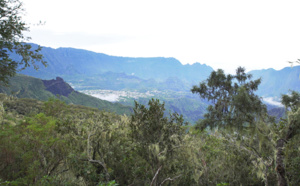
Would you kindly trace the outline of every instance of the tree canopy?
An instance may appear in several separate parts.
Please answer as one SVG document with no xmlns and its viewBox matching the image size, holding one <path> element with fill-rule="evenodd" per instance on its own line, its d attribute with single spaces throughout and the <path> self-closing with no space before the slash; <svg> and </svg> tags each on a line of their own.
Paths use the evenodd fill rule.
<svg viewBox="0 0 300 186">
<path fill-rule="evenodd" d="M 38 47 L 33 49 L 31 45 L 26 43 L 30 38 L 25 36 L 24 33 L 25 31 L 29 31 L 29 28 L 23 20 L 21 15 L 23 14 L 22 3 L 18 0 L 1 0 L 0 3 L 0 83 L 7 85 L 8 81 L 8 78 L 14 76 L 18 70 L 21 70 L 32 65 L 36 69 L 38 69 L 36 62 L 40 62 L 44 65 L 46 65 L 45 60 L 44 62 L 40 53 L 41 47 Z M 18 55 L 21 57 L 19 61 L 13 60 L 10 56 L 12 55 Z"/>
<path fill-rule="evenodd" d="M 221 128 L 228 127 L 232 127 L 240 129 L 251 126 L 253 122 L 266 112 L 266 108 L 259 97 L 254 93 L 257 89 L 262 79 L 251 80 L 252 76 L 251 74 L 245 74 L 245 68 L 239 67 L 236 71 L 236 75 L 226 75 L 222 69 L 217 70 L 212 72 L 209 77 L 206 81 L 201 82 L 199 86 L 194 86 L 191 90 L 192 92 L 201 95 L 199 96 L 212 102 L 213 104 L 207 107 L 208 112 L 204 116 L 205 119 L 201 122 L 201 127 L 204 128 L 208 127 L 213 128 L 217 127 Z"/>
<path fill-rule="evenodd" d="M 212 128 L 216 127 L 220 129 L 229 127 L 240 130 L 231 132 L 220 130 L 209 133 L 199 130 L 193 126 L 186 126 L 182 116 L 176 113 L 165 116 L 165 105 L 154 99 L 150 100 L 147 106 L 135 102 L 135 106 L 131 117 L 116 114 L 73 104 L 69 105 L 57 99 L 50 99 L 46 102 L 30 99 L 20 99 L 0 93 L 0 185 L 112 185 L 148 185 L 152 186 L 167 185 L 269 185 L 299 185 L 300 171 L 300 150 L 299 146 L 300 134 L 300 92 L 291 91 L 291 95 L 282 95 L 282 103 L 287 109 L 287 116 L 277 123 L 268 119 L 266 108 L 259 97 L 255 93 L 261 80 L 251 80 L 252 76 L 245 73 L 245 68 L 239 67 L 234 75 L 227 75 L 220 69 L 211 73 L 207 80 L 192 88 L 192 92 L 198 94 L 212 103 L 200 124 L 202 128 L 208 127 Z M 22 3 L 18 0 L 0 0 L 0 83 L 7 84 L 9 77 L 14 75 L 18 70 L 32 65 L 38 68 L 35 62 L 39 61 L 45 64 L 39 52 L 41 48 L 32 49 L 30 45 L 23 42 L 29 39 L 22 34 L 29 29 L 21 19 Z M 20 61 L 15 61 L 10 58 L 11 55 L 20 55 Z M 254 128 L 252 132 L 239 133 L 245 128 Z"/>
<path fill-rule="evenodd" d="M 299 143 L 300 135 L 299 131 L 300 109 L 288 111 L 287 118 L 278 123 L 272 123 L 261 120 L 255 120 L 255 131 L 251 133 L 244 132 L 241 137 L 240 133 L 220 129 L 212 132 L 201 131 L 193 126 L 185 126 L 182 117 L 175 113 L 166 118 L 164 104 L 154 99 L 150 100 L 146 106 L 136 103 L 131 118 L 125 115 L 121 116 L 116 114 L 76 105 L 68 105 L 57 99 L 51 99 L 46 102 L 30 99 L 22 99 L 0 94 L 0 185 L 7 185 L 133 185 L 265 185 L 276 185 L 277 182 L 296 186 L 299 182 Z M 290 106 L 298 105 L 297 101 Z M 287 96 L 291 99 L 291 95 Z"/>
</svg>

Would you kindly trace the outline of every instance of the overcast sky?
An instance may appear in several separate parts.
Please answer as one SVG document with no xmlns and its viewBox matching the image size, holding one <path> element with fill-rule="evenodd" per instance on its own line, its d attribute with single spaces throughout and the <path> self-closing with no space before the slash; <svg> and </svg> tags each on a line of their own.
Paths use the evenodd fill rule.
<svg viewBox="0 0 300 186">
<path fill-rule="evenodd" d="M 238 66 L 244 66 L 247 70 L 273 68 L 280 69 L 289 65 L 288 61 L 296 61 L 300 56 L 300 0 L 189 0 L 55 0 L 23 0 L 26 13 L 24 20 L 30 24 L 30 34 L 34 43 L 55 48 L 62 47 L 70 47 L 84 49 L 116 56 L 141 57 L 174 57 L 184 64 L 197 62 L 209 65 L 215 69 L 221 68 L 228 72 L 233 73 Z M 39 21 L 46 22 L 45 25 L 35 26 Z"/>
</svg>

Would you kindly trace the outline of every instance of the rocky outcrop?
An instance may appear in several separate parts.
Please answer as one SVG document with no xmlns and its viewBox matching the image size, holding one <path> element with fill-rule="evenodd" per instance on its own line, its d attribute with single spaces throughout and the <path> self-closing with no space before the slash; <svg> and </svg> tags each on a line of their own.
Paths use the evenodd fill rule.
<svg viewBox="0 0 300 186">
<path fill-rule="evenodd" d="M 46 89 L 55 95 L 60 95 L 67 96 L 72 92 L 75 90 L 61 78 L 60 77 L 56 77 L 56 79 L 48 80 L 42 80 Z"/>
</svg>

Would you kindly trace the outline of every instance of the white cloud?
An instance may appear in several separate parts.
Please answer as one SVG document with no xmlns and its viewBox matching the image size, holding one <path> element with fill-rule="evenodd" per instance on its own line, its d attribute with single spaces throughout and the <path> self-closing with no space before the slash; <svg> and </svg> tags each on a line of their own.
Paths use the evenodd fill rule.
<svg viewBox="0 0 300 186">
<path fill-rule="evenodd" d="M 231 73 L 239 66 L 245 66 L 248 70 L 274 67 L 278 69 L 288 66 L 287 61 L 293 61 L 299 58 L 300 44 L 299 8 L 300 2 L 289 0 L 285 1 L 269 0 L 260 1 L 256 0 L 249 1 L 231 0 L 213 0 L 209 1 L 189 0 L 184 1 L 172 0 L 94 0 L 81 1 L 77 0 L 26 0 L 24 2 L 27 13 L 26 20 L 35 23 L 41 20 L 46 22 L 45 26 L 31 27 L 33 42 L 43 45 L 57 47 L 57 45 L 80 48 L 116 55 L 139 57 L 159 56 L 174 57 L 178 59 L 183 63 L 192 63 L 196 62 L 205 63 L 215 68 L 222 68 Z M 55 38 L 52 33 L 61 33 L 61 35 Z M 49 37 L 44 35 L 51 33 Z M 68 37 L 61 37 L 63 34 Z"/>
<path fill-rule="evenodd" d="M 263 100 L 264 101 L 269 104 L 274 105 L 280 107 L 285 107 L 280 103 L 282 102 L 280 102 L 274 98 L 272 97 L 264 97 Z"/>
</svg>

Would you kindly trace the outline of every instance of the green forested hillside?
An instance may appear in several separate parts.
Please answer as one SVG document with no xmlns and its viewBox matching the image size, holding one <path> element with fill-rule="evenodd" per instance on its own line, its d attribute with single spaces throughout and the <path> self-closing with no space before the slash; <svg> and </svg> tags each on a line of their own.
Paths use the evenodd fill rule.
<svg viewBox="0 0 300 186">
<path fill-rule="evenodd" d="M 28 76 L 19 74 L 17 76 L 10 78 L 10 83 L 8 87 L 0 86 L 0 93 L 4 93 L 9 95 L 13 95 L 19 98 L 31 98 L 39 100 L 46 101 L 50 98 L 59 95 L 59 99 L 69 104 L 75 104 L 87 106 L 109 111 L 114 112 L 118 114 L 125 114 L 129 115 L 132 111 L 132 107 L 134 106 L 134 99 L 127 99 L 118 103 L 113 103 L 106 101 L 78 92 L 74 90 L 66 83 L 64 81 L 59 84 L 56 80 L 42 80 Z M 167 96 L 159 96 L 155 97 L 158 98 L 165 102 L 166 110 L 166 115 L 170 112 L 176 112 L 183 115 L 185 120 L 193 124 L 198 120 L 202 118 L 204 113 L 207 106 L 207 103 L 194 96 L 194 97 L 183 95 L 177 95 L 169 92 Z M 140 98 L 135 100 L 145 105 L 151 97 L 148 98 Z M 48 88 L 43 82 L 49 82 L 53 81 L 53 84 L 50 83 Z M 68 94 L 66 93 L 71 92 Z"/>
<path fill-rule="evenodd" d="M 106 101 L 98 99 L 94 97 L 83 94 L 73 90 L 66 82 L 60 82 L 64 85 L 60 86 L 53 86 L 51 90 L 56 90 L 56 92 L 61 92 L 68 91 L 71 93 L 66 96 L 57 94 L 57 93 L 53 94 L 52 92 L 48 91 L 44 84 L 42 80 L 32 77 L 24 75 L 17 75 L 17 76 L 10 78 L 9 85 L 7 86 L 0 86 L 0 93 L 4 93 L 10 95 L 20 98 L 31 98 L 44 101 L 48 100 L 50 98 L 56 97 L 58 96 L 60 100 L 64 101 L 68 104 L 75 104 L 92 107 L 117 113 L 118 114 L 129 114 L 132 112 L 132 108 L 118 103 L 113 103 Z M 66 87 L 69 90 L 61 90 Z"/>
<path fill-rule="evenodd" d="M 198 86 L 193 87 L 192 92 L 213 102 L 208 108 L 203 120 L 199 121 L 195 126 L 188 126 L 181 115 L 175 112 L 166 115 L 167 105 L 156 99 L 152 99 L 147 102 L 135 103 L 132 115 L 121 115 L 75 104 L 87 104 L 94 100 L 94 106 L 115 109 L 121 108 L 108 102 L 98 102 L 90 97 L 75 91 L 60 78 L 44 81 L 23 75 L 19 75 L 11 79 L 10 87 L 1 87 L 1 91 L 8 94 L 0 94 L 0 184 L 5 185 L 96 185 L 100 186 L 133 185 L 226 185 L 274 185 L 282 180 L 290 185 L 298 185 L 300 175 L 299 158 L 300 120 L 300 94 L 296 91 L 282 97 L 282 102 L 287 109 L 287 115 L 278 122 L 267 114 L 266 106 L 262 104 L 261 99 L 254 93 L 261 81 L 251 80 L 250 76 L 244 73 L 244 69 L 240 68 L 236 76 L 226 76 L 222 70 L 214 71 L 209 78 Z M 177 98 L 171 105 L 178 105 L 177 111 L 181 113 L 181 101 Z M 188 112 L 198 112 L 194 105 L 190 103 Z M 49 101 L 42 101 L 23 97 L 35 95 L 37 99 Z M 58 92 L 63 94 L 55 98 L 52 92 Z"/>
<path fill-rule="evenodd" d="M 213 70 L 212 68 L 204 64 L 196 63 L 192 65 L 183 65 L 177 60 L 173 58 L 135 58 L 111 56 L 84 50 L 69 48 L 62 48 L 56 49 L 44 47 L 41 52 L 48 63 L 47 67 L 42 66 L 37 72 L 34 68 L 27 68 L 20 73 L 36 77 L 46 79 L 51 79 L 59 76 L 79 87 L 91 87 L 104 89 L 117 90 L 127 89 L 136 90 L 149 90 L 154 89 L 180 91 L 189 91 L 190 87 L 206 79 Z M 293 68 L 289 67 L 279 70 L 270 69 L 264 70 L 256 70 L 248 72 L 253 75 L 254 79 L 262 78 L 262 82 L 259 87 L 257 94 L 265 97 L 280 97 L 280 95 L 288 93 L 289 89 L 299 91 L 300 87 L 299 84 L 300 66 L 294 66 Z M 13 59 L 20 60 L 20 56 L 14 55 L 10 55 Z M 35 43 L 30 45 L 36 47 Z"/>
<path fill-rule="evenodd" d="M 242 140 L 239 135 L 225 130 L 213 131 L 209 134 L 194 127 L 186 127 L 181 117 L 174 113 L 168 117 L 164 117 L 164 106 L 157 100 L 150 100 L 147 107 L 140 104 L 135 105 L 134 113 L 131 117 L 118 115 L 96 109 L 75 105 L 66 105 L 63 101 L 52 99 L 46 102 L 25 98 L 17 98 L 0 94 L 0 181 L 1 185 L 96 185 L 100 186 L 133 185 L 229 185 L 276 185 L 276 165 L 274 159 L 275 147 L 274 142 L 285 128 L 282 124 L 267 125 L 260 122 L 256 126 L 259 130 L 255 133 L 244 133 Z M 287 176 L 290 185 L 297 185 L 299 181 L 299 134 L 295 133 L 284 150 Z M 294 122 L 294 127 L 299 126 L 299 109 L 289 115 L 289 122 Z M 266 131 L 269 136 L 263 136 Z"/>
<path fill-rule="evenodd" d="M 300 95 L 298 91 L 298 78 L 294 77 L 298 72 L 283 70 L 281 76 L 275 78 L 278 82 L 267 81 L 267 90 L 273 94 L 276 88 L 287 89 L 294 85 L 297 90 L 281 96 L 281 103 L 286 109 L 274 109 L 269 112 L 261 97 L 255 93 L 261 84 L 261 79 L 252 79 L 252 74 L 247 74 L 245 68 L 239 67 L 234 74 L 225 74 L 221 68 L 216 71 L 205 65 L 181 65 L 179 61 L 173 58 L 138 58 L 116 57 L 68 48 L 51 49 L 47 48 L 40 53 L 40 46 L 21 42 L 31 40 L 23 34 L 30 29 L 22 19 L 24 14 L 21 0 L 0 0 L 0 84 L 5 86 L 0 86 L 0 185 L 11 186 L 19 185 L 48 186 L 56 185 L 69 186 L 115 186 L 120 185 L 141 186 L 145 185 L 156 186 L 170 185 L 183 186 L 210 185 L 214 186 L 237 185 L 259 185 L 298 186 L 300 182 Z M 165 103 L 158 99 L 145 97 L 141 93 L 132 94 L 133 98 L 142 98 L 131 107 L 100 100 L 77 92 L 61 78 L 49 79 L 60 75 L 78 83 L 87 80 L 96 81 L 102 78 L 102 85 L 108 86 L 112 82 L 112 87 L 133 88 L 135 84 L 142 85 L 146 95 L 153 96 L 146 86 L 158 87 L 163 86 L 169 91 L 152 91 L 161 93 L 160 97 Z M 195 104 L 191 96 L 186 93 L 190 83 L 195 84 L 190 91 L 208 105 L 203 118 L 194 125 L 188 125 L 184 117 L 192 118 L 189 114 L 199 116 L 206 104 Z M 48 77 L 46 81 L 23 75 L 16 75 L 17 70 L 24 67 L 27 73 L 42 77 Z M 45 64 L 43 54 L 48 64 L 48 69 L 43 67 L 38 71 L 32 71 L 29 66 L 37 67 L 37 63 Z M 269 115 L 271 111 L 277 115 L 277 119 Z M 262 81 L 270 79 L 267 74 Z M 176 91 L 175 95 L 170 95 L 170 91 Z M 273 87 L 279 83 L 282 87 Z"/>
</svg>

